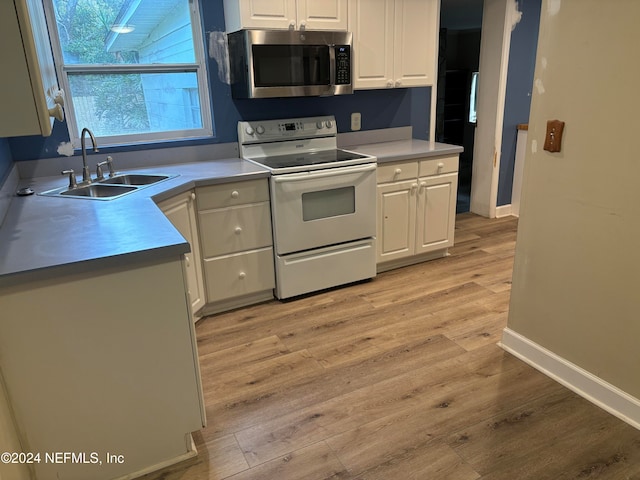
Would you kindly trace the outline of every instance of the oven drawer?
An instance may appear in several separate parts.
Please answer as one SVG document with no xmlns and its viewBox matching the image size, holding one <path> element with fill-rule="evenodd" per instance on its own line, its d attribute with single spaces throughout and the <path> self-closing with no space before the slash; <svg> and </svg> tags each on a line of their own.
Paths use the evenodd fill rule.
<svg viewBox="0 0 640 480">
<path fill-rule="evenodd" d="M 447 173 L 453 173 L 458 171 L 458 155 L 448 157 L 444 157 L 420 160 L 419 175 L 420 177 L 437 175 Z"/>
<path fill-rule="evenodd" d="M 243 204 L 261 202 L 269 200 L 269 192 L 267 179 L 259 179 L 257 180 L 250 180 L 220 184 L 197 188 L 197 205 L 199 211 L 210 209 L 221 208 Z"/>
<path fill-rule="evenodd" d="M 270 207 L 268 201 L 256 204 L 245 205 L 215 210 L 199 211 L 199 227 L 201 235 L 201 249 L 205 258 L 245 250 L 249 250 L 272 245 L 272 237 Z"/>
<path fill-rule="evenodd" d="M 207 298 L 209 302 L 213 302 L 272 289 L 275 285 L 273 253 L 272 246 L 262 249 L 203 260 L 204 272 L 206 282 Z"/>
<path fill-rule="evenodd" d="M 407 162 L 396 162 L 384 164 L 378 164 L 377 171 L 377 183 L 383 183 L 413 179 L 418 178 L 418 162 L 414 161 L 409 161 Z"/>
<path fill-rule="evenodd" d="M 375 238 L 317 249 L 311 251 L 281 256 L 276 254 L 276 267 L 277 275 L 276 296 L 281 299 L 287 298 L 327 288 L 375 277 L 376 273 L 375 259 L 376 255 Z"/>
</svg>

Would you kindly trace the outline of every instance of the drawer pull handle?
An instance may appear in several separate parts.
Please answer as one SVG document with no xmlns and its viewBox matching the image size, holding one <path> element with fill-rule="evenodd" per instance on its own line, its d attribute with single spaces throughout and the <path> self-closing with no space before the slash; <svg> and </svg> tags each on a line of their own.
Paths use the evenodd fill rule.
<svg viewBox="0 0 640 480">
<path fill-rule="evenodd" d="M 244 279 L 246 277 L 246 273 L 244 272 L 240 272 L 238 276 L 239 279 Z"/>
<path fill-rule="evenodd" d="M 236 235 L 237 234 L 240 234 L 242 232 L 242 228 L 238 226 L 239 227 L 236 227 L 234 231 Z"/>
<path fill-rule="evenodd" d="M 232 199 L 233 197 L 234 199 L 239 197 L 239 192 L 237 191 L 232 191 L 231 195 Z"/>
</svg>

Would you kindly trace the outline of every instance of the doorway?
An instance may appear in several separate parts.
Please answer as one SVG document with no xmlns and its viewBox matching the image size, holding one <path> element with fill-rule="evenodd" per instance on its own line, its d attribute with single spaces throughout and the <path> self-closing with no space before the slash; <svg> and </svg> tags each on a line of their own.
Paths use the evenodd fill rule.
<svg viewBox="0 0 640 480">
<path fill-rule="evenodd" d="M 465 149 L 460 155 L 460 159 L 456 213 L 470 212 L 470 207 L 474 144 L 476 126 L 475 111 L 475 93 L 477 74 L 479 67 L 483 4 L 483 0 L 441 0 L 441 18 L 437 112 L 436 117 L 436 141 L 461 146 Z"/>
</svg>

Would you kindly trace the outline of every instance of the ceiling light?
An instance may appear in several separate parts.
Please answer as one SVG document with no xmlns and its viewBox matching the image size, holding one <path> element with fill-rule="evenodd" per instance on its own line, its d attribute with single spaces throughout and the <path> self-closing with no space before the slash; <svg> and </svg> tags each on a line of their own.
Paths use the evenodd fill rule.
<svg viewBox="0 0 640 480">
<path fill-rule="evenodd" d="M 115 25 L 115 24 L 111 26 L 111 31 L 121 34 L 131 33 L 135 28 L 135 26 L 126 24 L 122 25 Z"/>
</svg>

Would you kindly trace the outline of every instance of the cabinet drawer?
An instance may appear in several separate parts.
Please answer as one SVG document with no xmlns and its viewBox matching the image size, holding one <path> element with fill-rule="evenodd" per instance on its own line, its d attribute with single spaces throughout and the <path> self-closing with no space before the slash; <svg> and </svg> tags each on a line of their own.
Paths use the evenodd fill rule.
<svg viewBox="0 0 640 480">
<path fill-rule="evenodd" d="M 444 157 L 439 157 L 422 160 L 420 161 L 419 174 L 420 177 L 436 175 L 447 173 L 453 173 L 458 171 L 458 156 Z"/>
<path fill-rule="evenodd" d="M 271 246 L 263 249 L 218 257 L 213 259 L 207 259 L 203 262 L 205 275 L 208 301 L 213 302 L 271 289 L 275 287 L 275 281 L 273 257 L 273 251 Z"/>
<path fill-rule="evenodd" d="M 199 187 L 196 192 L 197 196 L 198 211 L 209 209 L 228 207 L 243 204 L 260 202 L 269 200 L 269 196 L 268 183 L 266 179 L 259 179 L 228 183 L 203 187 Z"/>
<path fill-rule="evenodd" d="M 418 177 L 418 164 L 415 160 L 410 162 L 396 162 L 384 164 L 379 164 L 377 168 L 377 183 L 384 183 L 412 179 Z"/>
<path fill-rule="evenodd" d="M 270 206 L 269 201 L 256 204 L 244 205 L 222 209 L 203 211 L 199 212 L 199 225 L 203 257 L 207 258 L 230 253 L 264 247 L 272 245 Z"/>
</svg>

